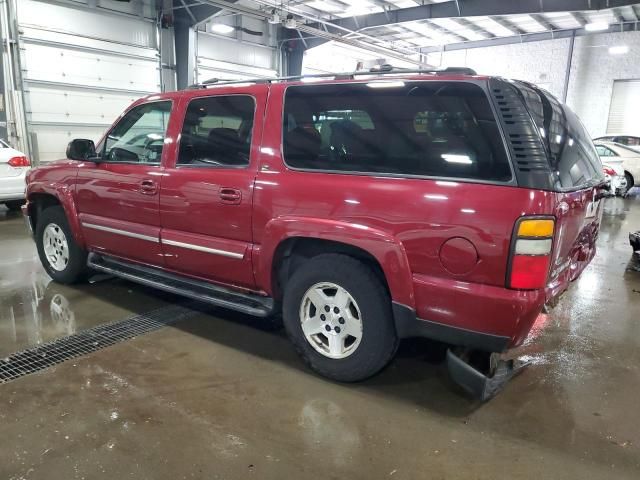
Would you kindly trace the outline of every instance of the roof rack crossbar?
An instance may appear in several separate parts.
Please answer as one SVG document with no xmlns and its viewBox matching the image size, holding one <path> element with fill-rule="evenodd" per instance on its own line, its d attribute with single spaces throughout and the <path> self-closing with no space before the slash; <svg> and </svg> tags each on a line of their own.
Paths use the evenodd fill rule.
<svg viewBox="0 0 640 480">
<path fill-rule="evenodd" d="M 204 89 L 210 87 L 215 87 L 225 85 L 244 84 L 249 83 L 253 84 L 262 83 L 269 83 L 285 81 L 291 81 L 307 79 L 321 79 L 325 78 L 346 79 L 352 79 L 357 76 L 376 76 L 406 74 L 433 74 L 437 75 L 448 74 L 473 75 L 478 75 L 473 69 L 465 67 L 448 67 L 443 69 L 406 69 L 396 68 L 385 70 L 371 70 L 350 72 L 287 76 L 270 78 L 263 77 L 239 80 L 228 80 L 210 79 L 203 82 L 189 86 L 188 89 Z"/>
</svg>

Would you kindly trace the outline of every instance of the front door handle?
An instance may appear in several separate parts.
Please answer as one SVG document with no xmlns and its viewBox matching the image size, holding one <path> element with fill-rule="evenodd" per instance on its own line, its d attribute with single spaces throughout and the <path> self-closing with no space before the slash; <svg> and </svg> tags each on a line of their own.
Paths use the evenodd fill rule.
<svg viewBox="0 0 640 480">
<path fill-rule="evenodd" d="M 139 192 L 146 195 L 155 195 L 157 192 L 157 183 L 154 181 L 149 179 L 145 179 L 140 182 L 139 187 Z"/>
<path fill-rule="evenodd" d="M 228 187 L 224 187 L 220 189 L 219 196 L 222 203 L 236 205 L 241 203 L 242 195 L 241 191 L 238 189 Z"/>
</svg>

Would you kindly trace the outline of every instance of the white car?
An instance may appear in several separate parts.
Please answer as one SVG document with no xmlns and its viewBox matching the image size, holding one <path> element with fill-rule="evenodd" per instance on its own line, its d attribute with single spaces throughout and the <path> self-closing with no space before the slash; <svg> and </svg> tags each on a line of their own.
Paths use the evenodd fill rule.
<svg viewBox="0 0 640 480">
<path fill-rule="evenodd" d="M 640 187 L 640 152 L 628 146 L 612 142 L 602 142 L 598 141 L 594 143 L 603 164 L 609 166 L 615 170 L 617 174 L 623 174 L 626 180 L 625 193 L 636 185 Z M 612 192 L 613 190 L 613 182 L 612 184 Z"/>
<path fill-rule="evenodd" d="M 23 153 L 10 147 L 5 141 L 0 140 L 0 204 L 4 203 L 7 208 L 12 211 L 18 211 L 25 200 L 25 176 L 30 167 L 30 162 L 27 156 Z"/>
</svg>

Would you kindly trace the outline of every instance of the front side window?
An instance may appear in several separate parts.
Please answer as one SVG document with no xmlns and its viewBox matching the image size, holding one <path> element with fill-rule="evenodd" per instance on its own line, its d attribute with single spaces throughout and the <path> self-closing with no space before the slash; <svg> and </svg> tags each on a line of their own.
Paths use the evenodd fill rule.
<svg viewBox="0 0 640 480">
<path fill-rule="evenodd" d="M 192 167 L 213 167 L 240 168 L 248 166 L 254 118 L 255 104 L 253 97 L 245 95 L 229 95 L 225 96 L 204 97 L 193 100 L 188 105 L 180 140 L 180 147 L 177 165 Z"/>
<path fill-rule="evenodd" d="M 170 114 L 172 101 L 160 101 L 137 106 L 129 111 L 125 115 L 107 135 L 102 152 L 103 161 L 118 163 L 131 163 L 160 164 L 163 146 Z"/>
<path fill-rule="evenodd" d="M 388 84 L 372 83 L 329 85 L 311 85 L 288 87 L 285 96 L 285 110 L 283 130 L 283 148 L 286 165 L 295 168 L 355 173 L 408 175 L 463 178 L 502 182 L 511 180 L 511 171 L 500 132 L 486 95 L 480 87 L 471 83 L 455 82 L 415 81 L 407 82 L 397 81 Z"/>
</svg>

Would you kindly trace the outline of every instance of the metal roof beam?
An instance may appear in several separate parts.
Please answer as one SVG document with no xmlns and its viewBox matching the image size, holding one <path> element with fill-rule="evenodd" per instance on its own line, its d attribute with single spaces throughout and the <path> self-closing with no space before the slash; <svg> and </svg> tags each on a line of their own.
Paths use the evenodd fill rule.
<svg viewBox="0 0 640 480">
<path fill-rule="evenodd" d="M 498 16 L 490 16 L 489 18 L 496 23 L 500 25 L 515 34 L 518 35 L 527 33 L 527 32 L 505 18 Z"/>
<path fill-rule="evenodd" d="M 529 17 L 535 21 L 537 23 L 544 28 L 548 30 L 554 30 L 557 28 L 550 22 L 549 22 L 547 18 L 540 14 L 530 14 Z"/>
<path fill-rule="evenodd" d="M 483 36 L 487 38 L 494 38 L 496 35 L 474 23 L 470 21 L 465 18 L 452 18 L 451 20 L 462 26 Z"/>
<path fill-rule="evenodd" d="M 590 23 L 588 21 L 582 13 L 578 12 L 572 12 L 571 14 L 574 19 L 583 27 L 588 23 Z"/>
<path fill-rule="evenodd" d="M 626 21 L 619 9 L 616 8 L 611 10 L 617 22 L 622 23 Z"/>
<path fill-rule="evenodd" d="M 569 38 L 573 36 L 583 36 L 604 33 L 615 33 L 623 31 L 635 31 L 635 26 L 633 22 L 611 24 L 606 31 L 590 32 L 583 29 L 572 29 L 533 33 L 524 35 L 505 37 L 498 37 L 491 39 L 481 40 L 429 47 L 421 47 L 420 52 L 424 54 L 438 52 L 487 47 L 540 41 L 564 38 Z"/>
<path fill-rule="evenodd" d="M 359 16 L 357 22 L 351 17 L 332 20 L 333 24 L 353 30 L 400 23 L 439 18 L 470 17 L 477 16 L 493 16 L 542 13 L 549 12 L 584 11 L 589 11 L 633 5 L 637 1 L 627 0 L 520 0 L 516 1 L 492 0 L 455 0 L 438 3 L 420 5 L 413 7 L 394 9 L 382 12 Z"/>
</svg>

